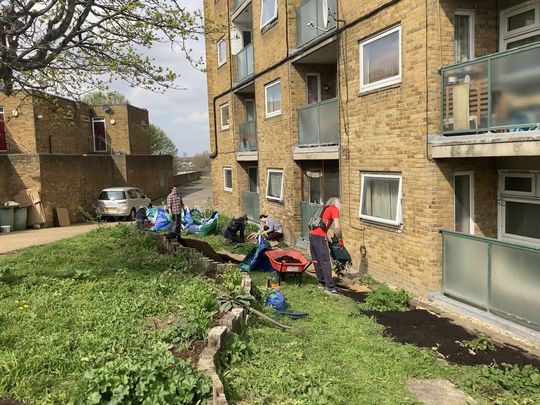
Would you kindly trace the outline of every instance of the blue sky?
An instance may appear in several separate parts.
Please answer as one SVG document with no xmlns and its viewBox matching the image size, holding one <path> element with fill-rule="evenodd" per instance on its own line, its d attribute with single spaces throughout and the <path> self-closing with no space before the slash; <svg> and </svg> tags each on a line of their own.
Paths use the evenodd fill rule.
<svg viewBox="0 0 540 405">
<path fill-rule="evenodd" d="M 189 156 L 209 149 L 209 129 L 207 99 L 207 88 L 206 77 L 204 73 L 192 67 L 185 59 L 180 51 L 172 51 L 170 45 L 162 45 L 154 47 L 149 55 L 155 58 L 157 64 L 171 68 L 180 76 L 176 84 L 187 90 L 168 90 L 163 93 L 155 93 L 138 88 L 132 88 L 123 83 L 116 83 L 110 88 L 124 94 L 132 105 L 147 109 L 149 113 L 149 120 L 163 129 L 178 148 L 181 157 L 184 152 Z M 196 58 L 204 55 L 204 38 L 202 37 L 191 44 Z M 186 5 L 191 9 L 202 8 L 202 0 L 183 0 L 178 3 Z"/>
</svg>

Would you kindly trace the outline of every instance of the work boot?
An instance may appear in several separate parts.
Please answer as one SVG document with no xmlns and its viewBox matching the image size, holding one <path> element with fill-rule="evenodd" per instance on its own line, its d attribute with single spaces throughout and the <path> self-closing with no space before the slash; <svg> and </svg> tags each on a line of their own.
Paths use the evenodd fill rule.
<svg viewBox="0 0 540 405">
<path fill-rule="evenodd" d="M 324 292 L 327 294 L 331 296 L 335 296 L 336 297 L 341 295 L 341 293 L 335 288 L 329 288 L 331 289 L 325 288 Z"/>
</svg>

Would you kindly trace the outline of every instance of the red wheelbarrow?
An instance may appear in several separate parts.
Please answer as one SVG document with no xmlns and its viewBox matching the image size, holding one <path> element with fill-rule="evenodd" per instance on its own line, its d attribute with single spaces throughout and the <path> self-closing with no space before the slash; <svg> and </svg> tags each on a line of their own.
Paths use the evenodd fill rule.
<svg viewBox="0 0 540 405">
<path fill-rule="evenodd" d="M 298 285 L 300 287 L 302 279 L 301 278 L 303 273 L 313 262 L 307 260 L 302 254 L 294 250 L 272 250 L 270 251 L 266 251 L 265 253 L 269 260 L 272 267 L 277 273 L 278 282 L 279 286 L 285 274 L 294 274 Z"/>
</svg>

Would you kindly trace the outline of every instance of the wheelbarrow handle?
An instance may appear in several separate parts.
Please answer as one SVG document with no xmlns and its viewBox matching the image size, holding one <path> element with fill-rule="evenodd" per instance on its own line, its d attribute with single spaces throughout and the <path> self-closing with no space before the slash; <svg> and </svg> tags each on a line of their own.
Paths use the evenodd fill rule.
<svg viewBox="0 0 540 405">
<path fill-rule="evenodd" d="M 302 272 L 306 271 L 313 263 L 313 261 L 310 261 L 310 262 L 306 264 L 307 265 L 303 268 Z"/>
</svg>

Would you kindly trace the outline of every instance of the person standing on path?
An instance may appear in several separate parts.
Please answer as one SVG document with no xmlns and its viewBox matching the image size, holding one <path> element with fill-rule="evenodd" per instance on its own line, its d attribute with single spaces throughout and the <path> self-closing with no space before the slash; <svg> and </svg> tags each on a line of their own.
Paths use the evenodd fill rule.
<svg viewBox="0 0 540 405">
<path fill-rule="evenodd" d="M 171 188 L 171 192 L 167 197 L 166 205 L 167 203 L 167 209 L 172 218 L 172 225 L 173 223 L 172 231 L 178 235 L 178 239 L 181 239 L 181 215 L 184 204 L 182 198 L 178 194 L 178 187 L 175 183 Z"/>
<path fill-rule="evenodd" d="M 332 273 L 329 248 L 328 249 L 327 232 L 334 223 L 334 233 L 338 239 L 338 246 L 343 247 L 342 233 L 339 220 L 341 204 L 339 198 L 333 196 L 327 202 L 321 215 L 321 225 L 309 232 L 310 251 L 312 259 L 316 272 L 318 282 L 320 287 L 324 288 L 325 292 L 331 295 L 340 295 L 332 278 Z"/>
</svg>

